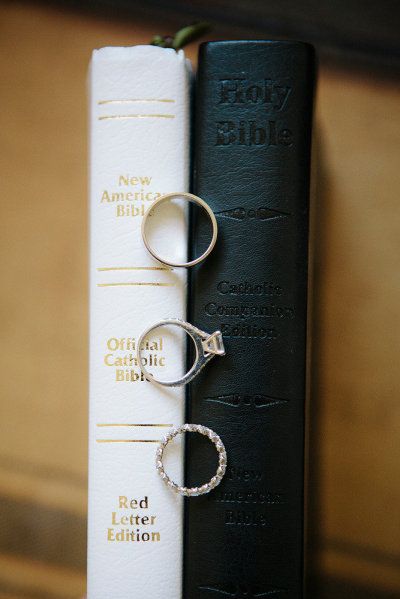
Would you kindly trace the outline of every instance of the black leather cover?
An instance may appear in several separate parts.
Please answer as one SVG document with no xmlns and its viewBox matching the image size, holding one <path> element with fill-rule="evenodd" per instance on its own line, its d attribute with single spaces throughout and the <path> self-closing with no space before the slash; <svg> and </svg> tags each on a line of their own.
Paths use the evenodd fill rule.
<svg viewBox="0 0 400 599">
<path fill-rule="evenodd" d="M 220 486 L 208 495 L 186 499 L 183 599 L 215 599 L 226 597 L 281 597 L 297 599 L 303 596 L 303 518 L 307 273 L 310 145 L 314 68 L 313 49 L 305 43 L 281 41 L 230 41 L 205 43 L 201 46 L 196 97 L 194 161 L 194 192 L 206 200 L 218 217 L 219 237 L 212 255 L 191 273 L 188 320 L 205 331 L 222 330 L 227 356 L 214 358 L 192 384 L 188 401 L 188 422 L 204 424 L 217 432 L 225 443 L 228 456 L 228 471 Z M 215 448 L 199 435 L 188 435 L 186 484 L 192 486 L 209 480 L 216 463 Z M 193 218 L 192 254 L 199 254 L 209 230 L 201 219 Z"/>
</svg>

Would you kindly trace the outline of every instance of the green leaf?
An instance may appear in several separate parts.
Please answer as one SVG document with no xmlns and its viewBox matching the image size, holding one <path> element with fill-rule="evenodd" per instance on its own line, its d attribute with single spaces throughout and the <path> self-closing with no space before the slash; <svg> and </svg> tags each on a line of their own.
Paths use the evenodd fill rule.
<svg viewBox="0 0 400 599">
<path fill-rule="evenodd" d="M 178 50 L 182 48 L 191 42 L 201 37 L 210 31 L 210 27 L 209 23 L 204 22 L 200 22 L 185 27 L 181 29 L 176 33 L 174 37 L 173 44 L 174 49 Z"/>
<path fill-rule="evenodd" d="M 205 22 L 199 22 L 184 27 L 177 32 L 173 37 L 167 35 L 163 36 L 159 35 L 155 35 L 151 40 L 150 45 L 166 48 L 171 48 L 178 50 L 182 48 L 191 42 L 199 38 L 212 29 L 209 24 Z"/>
</svg>

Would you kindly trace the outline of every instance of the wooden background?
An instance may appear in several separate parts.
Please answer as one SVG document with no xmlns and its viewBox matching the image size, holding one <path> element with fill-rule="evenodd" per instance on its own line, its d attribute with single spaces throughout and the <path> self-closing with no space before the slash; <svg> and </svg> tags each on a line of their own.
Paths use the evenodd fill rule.
<svg viewBox="0 0 400 599">
<path fill-rule="evenodd" d="M 1 312 L 0 497 L 0 599 L 78 599 L 85 589 L 87 436 L 87 195 L 86 191 L 87 147 L 86 71 L 91 51 L 95 46 L 145 44 L 154 33 L 169 33 L 164 24 L 136 21 L 113 21 L 34 3 L 0 2 L 0 136 L 1 204 L 0 234 L 2 274 Z M 310 599 L 400 597 L 400 380 L 399 376 L 400 236 L 399 200 L 400 90 L 393 81 L 321 65 L 316 112 L 318 159 L 316 165 L 314 326 L 311 419 L 310 529 L 311 547 L 310 571 L 314 588 Z M 194 43 L 186 52 L 194 60 L 198 49 Z M 230 34 L 216 29 L 212 38 L 223 38 Z"/>
</svg>

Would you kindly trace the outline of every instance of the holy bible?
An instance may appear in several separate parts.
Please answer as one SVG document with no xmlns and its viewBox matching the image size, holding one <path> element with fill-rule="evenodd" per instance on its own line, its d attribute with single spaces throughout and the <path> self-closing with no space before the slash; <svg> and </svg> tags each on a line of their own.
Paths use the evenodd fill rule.
<svg viewBox="0 0 400 599">
<path fill-rule="evenodd" d="M 90 71 L 90 382 L 88 548 L 88 599 L 176 599 L 182 595 L 182 533 L 183 513 L 182 498 L 171 493 L 157 474 L 155 467 L 155 454 L 158 442 L 170 427 L 184 423 L 184 388 L 162 390 L 143 379 L 136 357 L 137 341 L 147 327 L 165 318 L 186 318 L 186 271 L 173 270 L 153 260 L 145 248 L 140 232 L 142 216 L 156 198 L 168 192 L 188 191 L 189 157 L 189 103 L 190 69 L 183 52 L 149 46 L 129 48 L 103 48 L 93 53 Z M 185 372 L 185 346 L 178 346 L 161 330 L 144 341 L 143 354 L 148 367 L 155 366 L 161 372 Z M 170 223 L 160 223 L 156 237 L 165 247 L 172 241 L 175 249 L 187 252 L 187 225 L 184 213 L 179 210 L 174 216 L 172 236 Z M 183 476 L 183 451 L 175 451 L 167 467 L 176 481 Z"/>
<path fill-rule="evenodd" d="M 188 399 L 187 422 L 198 422 L 218 432 L 225 445 L 228 458 L 227 472 L 219 487 L 209 494 L 185 502 L 184 581 L 183 596 L 187 599 L 275 596 L 290 599 L 303 598 L 304 431 L 305 427 L 308 228 L 310 152 L 314 67 L 314 53 L 308 44 L 285 41 L 227 41 L 202 44 L 199 57 L 194 138 L 194 192 L 208 202 L 218 219 L 219 235 L 215 249 L 205 263 L 193 269 L 189 291 L 188 318 L 196 327 L 222 331 L 226 352 L 224 360 L 212 362 L 192 383 Z M 208 479 L 215 466 L 214 452 L 193 435 L 188 438 L 186 448 L 186 484 L 190 487 Z M 205 222 L 193 212 L 191 252 L 199 256 L 209 234 Z"/>
</svg>

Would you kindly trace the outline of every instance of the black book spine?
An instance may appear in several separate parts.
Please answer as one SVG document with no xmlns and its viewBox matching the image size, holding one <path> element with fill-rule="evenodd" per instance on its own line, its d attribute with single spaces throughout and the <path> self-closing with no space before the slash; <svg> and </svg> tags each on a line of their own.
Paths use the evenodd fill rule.
<svg viewBox="0 0 400 599">
<path fill-rule="evenodd" d="M 192 384 L 188 400 L 188 421 L 208 426 L 221 436 L 228 454 L 228 470 L 221 484 L 209 494 L 185 500 L 184 599 L 275 597 L 303 598 L 304 461 L 308 235 L 310 151 L 314 69 L 314 49 L 305 43 L 285 41 L 232 41 L 204 43 L 200 51 L 196 100 L 193 192 L 207 201 L 218 219 L 219 237 L 211 256 L 191 272 L 188 321 L 208 332 L 222 330 L 227 356 L 214 358 Z M 193 486 L 206 482 L 215 470 L 215 447 L 204 445 L 200 435 L 188 435 L 186 447 L 186 484 Z M 202 219 L 193 215 L 191 251 L 198 256 L 210 231 Z"/>
</svg>

